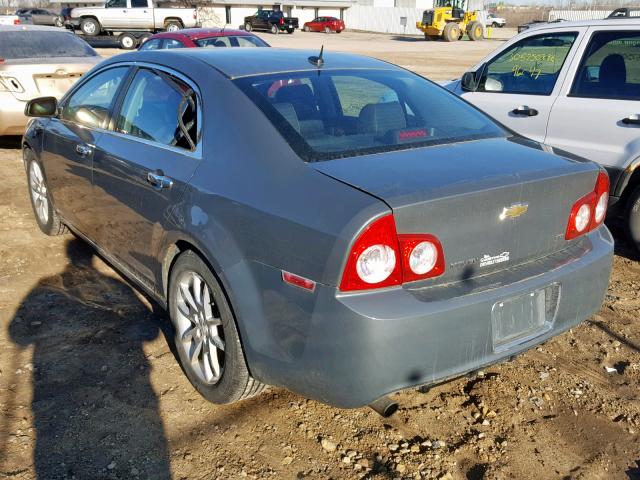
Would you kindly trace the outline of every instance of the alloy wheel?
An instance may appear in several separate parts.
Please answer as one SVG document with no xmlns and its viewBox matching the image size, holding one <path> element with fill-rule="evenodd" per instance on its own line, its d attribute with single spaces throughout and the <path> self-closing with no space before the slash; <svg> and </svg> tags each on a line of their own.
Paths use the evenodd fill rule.
<svg viewBox="0 0 640 480">
<path fill-rule="evenodd" d="M 177 337 L 177 347 L 182 349 L 188 359 L 185 366 L 191 369 L 201 382 L 211 385 L 220 382 L 224 369 L 225 351 L 225 340 L 219 311 L 212 296 L 210 288 L 198 273 L 191 271 L 187 271 L 182 274 L 177 282 L 176 302 L 177 310 L 175 325 Z"/>
<path fill-rule="evenodd" d="M 42 171 L 38 163 L 32 160 L 29 167 L 30 171 L 29 179 L 30 181 L 30 191 L 37 216 L 42 225 L 47 225 L 49 218 L 49 204 L 47 194 L 47 190 Z"/>
</svg>

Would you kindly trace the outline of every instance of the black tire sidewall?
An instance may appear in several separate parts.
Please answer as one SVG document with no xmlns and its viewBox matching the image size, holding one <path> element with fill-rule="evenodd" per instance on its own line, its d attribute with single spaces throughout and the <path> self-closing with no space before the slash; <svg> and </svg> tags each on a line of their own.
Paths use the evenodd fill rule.
<svg viewBox="0 0 640 480">
<path fill-rule="evenodd" d="M 225 295 L 218 281 L 205 263 L 198 255 L 191 251 L 187 251 L 179 256 L 171 272 L 169 287 L 169 312 L 172 319 L 176 318 L 177 305 L 176 301 L 177 293 L 177 280 L 184 273 L 188 271 L 194 271 L 204 279 L 210 290 L 220 314 L 225 344 L 224 369 L 221 378 L 218 383 L 211 385 L 202 382 L 188 366 L 189 360 L 182 348 L 178 346 L 179 338 L 175 335 L 176 348 L 183 371 L 191 383 L 201 395 L 211 402 L 218 404 L 224 404 L 236 401 L 244 388 L 248 374 L 234 317 Z"/>
</svg>

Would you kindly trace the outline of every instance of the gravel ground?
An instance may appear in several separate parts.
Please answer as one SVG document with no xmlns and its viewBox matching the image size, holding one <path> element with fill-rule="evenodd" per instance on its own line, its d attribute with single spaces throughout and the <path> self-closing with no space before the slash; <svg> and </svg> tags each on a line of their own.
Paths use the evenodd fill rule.
<svg viewBox="0 0 640 480">
<path fill-rule="evenodd" d="M 31 213 L 17 139 L 1 139 L 0 150 L 3 178 L 0 202 L 0 478 L 31 479 L 218 479 L 257 478 L 380 479 L 430 478 L 449 479 L 514 478 L 640 479 L 640 298 L 640 264 L 619 236 L 613 276 L 603 309 L 582 325 L 507 363 L 493 367 L 472 378 L 463 378 L 426 390 L 404 391 L 393 396 L 402 405 L 395 416 L 384 420 L 369 409 L 337 410 L 274 387 L 250 400 L 231 406 L 215 406 L 204 401 L 187 382 L 170 350 L 168 318 L 74 236 L 46 237 L 39 232 Z M 498 44 L 493 42 L 450 44 L 397 41 L 390 37 L 345 32 L 339 35 L 305 34 L 265 36 L 273 45 L 300 39 L 366 51 L 430 74 L 433 63 L 446 62 L 434 79 L 457 75 Z"/>
</svg>

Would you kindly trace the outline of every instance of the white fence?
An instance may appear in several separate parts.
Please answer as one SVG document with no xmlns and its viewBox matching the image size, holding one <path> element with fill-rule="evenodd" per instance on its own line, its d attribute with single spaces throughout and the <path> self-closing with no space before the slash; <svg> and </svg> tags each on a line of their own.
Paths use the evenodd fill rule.
<svg viewBox="0 0 640 480">
<path fill-rule="evenodd" d="M 362 6 L 354 5 L 344 11 L 344 20 L 347 28 L 350 29 L 395 34 L 423 34 L 416 27 L 416 22 L 422 20 L 423 9 L 406 8 L 396 7 L 384 7 Z"/>
<path fill-rule="evenodd" d="M 560 19 L 570 21 L 588 20 L 605 19 L 613 10 L 551 10 L 549 13 L 549 21 L 552 21 Z"/>
</svg>

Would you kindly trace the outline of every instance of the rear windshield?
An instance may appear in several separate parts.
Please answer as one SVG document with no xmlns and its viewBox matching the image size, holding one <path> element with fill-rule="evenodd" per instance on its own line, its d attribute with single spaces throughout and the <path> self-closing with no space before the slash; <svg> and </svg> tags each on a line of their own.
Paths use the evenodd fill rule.
<svg viewBox="0 0 640 480">
<path fill-rule="evenodd" d="M 196 46 L 205 48 L 214 47 L 267 47 L 268 45 L 258 37 L 252 36 L 221 36 L 196 40 L 195 39 Z"/>
<path fill-rule="evenodd" d="M 397 70 L 325 70 L 255 76 L 236 79 L 236 83 L 269 119 L 298 155 L 305 161 L 318 161 L 463 141 L 503 136 L 507 133 L 486 116 L 448 92 L 417 75 Z"/>
<path fill-rule="evenodd" d="M 0 32 L 0 58 L 13 59 L 47 58 L 54 57 L 78 57 L 97 56 L 97 54 L 85 41 L 70 33 L 64 32 L 24 30 L 22 31 L 8 31 Z"/>
</svg>

